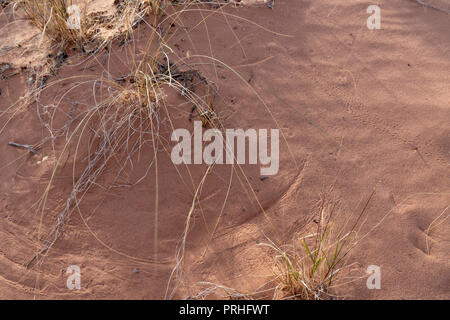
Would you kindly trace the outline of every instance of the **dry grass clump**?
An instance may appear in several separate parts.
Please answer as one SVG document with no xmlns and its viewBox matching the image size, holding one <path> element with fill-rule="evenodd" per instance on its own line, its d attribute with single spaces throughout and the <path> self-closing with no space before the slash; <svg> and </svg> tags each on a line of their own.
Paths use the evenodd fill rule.
<svg viewBox="0 0 450 320">
<path fill-rule="evenodd" d="M 225 285 L 208 282 L 198 282 L 194 290 L 195 294 L 188 296 L 187 299 L 205 299 L 216 297 L 233 300 L 238 299 L 254 300 L 261 299 L 270 299 L 323 300 L 339 298 L 338 287 L 365 278 L 365 274 L 357 262 L 349 263 L 348 258 L 351 251 L 363 237 L 358 238 L 358 232 L 362 225 L 362 219 L 375 192 L 372 192 L 359 214 L 341 217 L 341 206 L 339 201 L 330 200 L 331 190 L 322 194 L 317 204 L 317 214 L 298 231 L 289 245 L 280 246 L 263 233 L 266 241 L 258 243 L 257 246 L 270 249 L 263 254 L 273 258 L 271 265 L 272 271 L 269 281 L 263 284 L 255 292 L 241 292 Z"/>
<path fill-rule="evenodd" d="M 39 1 L 29 0 L 15 0 L 17 7 L 22 9 L 33 24 L 55 42 L 59 42 L 81 44 L 86 37 L 86 30 L 83 22 L 83 28 L 78 29 L 72 29 L 68 24 L 70 15 L 66 1 L 67 0 L 43 0 Z M 85 15 L 80 15 L 80 23 L 85 21 L 86 17 Z"/>
<path fill-rule="evenodd" d="M 72 45 L 76 45 L 81 51 L 86 52 L 97 51 L 119 35 L 130 32 L 147 14 L 152 13 L 159 14 L 161 0 L 117 0 L 114 2 L 115 8 L 114 12 L 96 11 L 86 5 L 76 5 L 70 0 L 43 0 L 39 1 L 31 0 L 14 0 L 17 8 L 23 9 L 26 16 L 37 27 L 56 44 L 59 48 Z"/>
<path fill-rule="evenodd" d="M 108 170 L 110 174 L 108 180 L 102 182 L 102 189 L 116 187 L 124 173 L 132 165 L 133 159 L 145 146 L 152 152 L 152 158 L 144 175 L 126 185 L 131 186 L 138 183 L 151 173 L 157 180 L 158 172 L 158 151 L 168 148 L 167 141 L 160 133 L 161 127 L 170 128 L 172 121 L 171 112 L 165 102 L 166 92 L 173 89 L 201 112 L 208 109 L 207 96 L 196 93 L 196 88 L 211 93 L 212 89 L 207 80 L 195 70 L 186 65 L 182 68 L 170 62 L 169 54 L 171 50 L 165 45 L 168 35 L 168 28 L 152 28 L 152 33 L 149 38 L 143 57 L 131 63 L 133 69 L 124 79 L 113 79 L 102 77 L 95 77 L 77 82 L 73 88 L 83 84 L 91 84 L 95 88 L 91 95 L 95 97 L 95 104 L 87 106 L 84 111 L 71 119 L 71 131 L 58 129 L 50 122 L 43 121 L 42 125 L 48 130 L 50 140 L 64 139 L 64 144 L 51 174 L 50 180 L 37 208 L 43 217 L 46 210 L 49 195 L 60 165 L 69 151 L 73 160 L 73 172 L 81 172 L 74 180 L 72 190 L 66 200 L 64 207 L 59 211 L 54 225 L 48 232 L 44 231 L 38 236 L 41 245 L 33 259 L 28 263 L 28 267 L 34 266 L 36 262 L 41 262 L 61 234 L 63 227 L 73 213 L 79 210 L 79 205 L 92 187 L 99 186 L 99 179 Z M 40 96 L 55 84 L 50 82 L 46 87 L 36 91 Z M 153 25 L 159 25 L 159 17 L 154 15 Z M 53 105 L 54 112 L 62 106 Z M 162 262 L 149 259 L 147 262 Z M 168 20 L 164 22 L 170 25 L 172 21 Z M 38 106 L 39 111 L 45 106 Z"/>
<path fill-rule="evenodd" d="M 84 197 L 93 186 L 98 185 L 98 180 L 105 172 L 112 160 L 122 165 L 116 170 L 116 177 L 111 181 L 111 185 L 115 184 L 133 157 L 150 139 L 155 146 L 155 158 L 158 143 L 159 117 L 159 108 L 163 94 L 160 88 L 161 82 L 154 82 L 150 79 L 144 79 L 137 81 L 131 86 L 123 86 L 102 78 L 101 82 L 102 90 L 109 90 L 109 96 L 102 99 L 96 104 L 87 109 L 83 114 L 78 115 L 79 120 L 78 124 L 68 136 L 66 134 L 66 141 L 55 166 L 49 183 L 39 204 L 39 210 L 44 214 L 48 196 L 59 166 L 70 149 L 76 149 L 73 158 L 84 158 L 79 178 L 75 179 L 72 189 L 66 200 L 65 206 L 58 213 L 56 222 L 50 232 L 46 235 L 41 235 L 42 246 L 35 257 L 29 263 L 29 267 L 53 246 L 59 237 L 63 227 L 73 212 L 77 210 Z M 50 136 L 57 137 L 65 133 L 49 127 L 51 132 Z M 88 138 L 88 146 L 82 143 L 83 136 Z M 147 90 L 143 96 L 143 87 Z"/>
<path fill-rule="evenodd" d="M 270 247 L 274 252 L 274 273 L 276 285 L 274 293 L 274 299 L 289 299 L 312 300 L 330 299 L 334 297 L 333 289 L 341 284 L 343 271 L 348 269 L 354 264 L 347 264 L 347 258 L 350 251 L 357 244 L 357 228 L 362 217 L 373 194 L 373 192 L 369 199 L 351 227 L 347 227 L 350 218 L 343 224 L 337 222 L 339 203 L 335 201 L 330 201 L 323 195 L 318 204 L 318 217 L 311 222 L 315 227 L 307 228 L 312 232 L 305 234 L 304 230 L 295 237 L 290 246 L 280 247 L 271 241 L 260 245 Z"/>
<path fill-rule="evenodd" d="M 53 99 L 54 103 L 47 105 L 40 99 L 65 79 L 48 82 L 48 76 L 33 79 L 33 85 L 27 96 L 8 108 L 1 116 L 8 116 L 7 123 L 25 106 L 35 102 L 38 117 L 47 136 L 32 146 L 40 151 L 48 144 L 55 158 L 48 183 L 42 196 L 35 206 L 42 219 L 48 210 L 48 200 L 58 172 L 69 155 L 73 164 L 73 187 L 63 206 L 56 215 L 54 224 L 45 227 L 40 225 L 37 237 L 39 245 L 35 255 L 27 265 L 29 269 L 42 262 L 61 234 L 63 228 L 73 213 L 77 211 L 86 194 L 95 186 L 99 186 L 99 178 L 103 176 L 107 169 L 114 177 L 104 182 L 104 189 L 115 187 L 133 161 L 133 157 L 147 145 L 153 153 L 153 159 L 148 165 L 145 175 L 128 184 L 129 186 L 139 183 L 153 170 L 157 180 L 158 173 L 157 152 L 167 147 L 167 141 L 159 134 L 163 122 L 165 126 L 171 126 L 171 112 L 165 102 L 165 91 L 174 90 L 192 104 L 200 115 L 211 108 L 210 96 L 213 89 L 208 82 L 199 72 L 185 64 L 178 66 L 171 63 L 169 56 L 173 51 L 168 46 L 170 26 L 178 19 L 190 2 L 184 6 L 176 1 L 132 0 L 115 1 L 118 13 L 106 23 L 97 16 L 98 25 L 108 30 L 108 24 L 114 25 L 120 32 L 111 31 L 109 37 L 103 38 L 103 43 L 124 30 L 130 30 L 149 13 L 151 32 L 142 57 L 136 61 L 132 52 L 133 61 L 129 61 L 131 72 L 122 79 L 100 76 L 72 76 L 73 84 L 67 88 L 67 93 L 83 86 L 92 87 L 92 92 L 85 91 L 84 96 L 92 96 L 91 103 L 75 114 L 63 110 L 64 96 Z M 86 46 L 91 40 L 84 38 L 90 35 L 88 22 L 89 18 L 85 16 L 81 22 L 81 31 L 69 29 L 65 24 L 67 19 L 66 0 L 47 0 L 40 2 L 25 0 L 18 0 L 17 4 L 21 6 L 33 22 L 55 41 Z M 179 4 L 181 9 L 162 19 L 161 12 L 166 4 Z M 70 116 L 62 126 L 57 127 L 53 119 L 60 111 Z M 216 126 L 216 119 L 210 119 L 210 126 Z M 55 148 L 57 141 L 63 142 L 61 147 Z M 200 86 L 203 93 L 195 92 Z M 65 59 L 63 54 L 59 60 Z"/>
<path fill-rule="evenodd" d="M 168 45 L 170 37 L 169 28 L 194 1 L 170 1 L 142 0 L 116 1 L 117 13 L 109 18 L 99 15 L 83 15 L 80 30 L 67 28 L 68 15 L 65 0 L 45 0 L 41 2 L 26 0 L 17 0 L 29 17 L 58 47 L 77 44 L 85 53 L 99 50 L 88 50 L 94 43 L 96 48 L 101 48 L 117 35 L 130 31 L 149 14 L 153 22 L 146 22 L 151 30 L 148 41 L 138 60 L 133 60 L 137 53 L 129 51 L 132 57 L 130 73 L 123 79 L 115 79 L 106 75 L 72 76 L 73 84 L 64 89 L 68 93 L 82 86 L 93 88 L 91 92 L 83 90 L 83 95 L 91 97 L 91 101 L 75 114 L 62 110 L 65 93 L 60 97 L 53 97 L 52 105 L 45 105 L 45 99 L 40 99 L 50 90 L 66 79 L 60 79 L 43 85 L 41 80 L 31 91 L 26 103 L 35 103 L 38 116 L 47 135 L 44 139 L 33 147 L 42 151 L 46 144 L 51 146 L 55 159 L 48 183 L 36 206 L 41 217 L 37 237 L 36 253 L 26 266 L 32 268 L 42 264 L 49 251 L 61 235 L 63 228 L 73 213 L 78 211 L 82 217 L 80 205 L 92 187 L 100 187 L 107 191 L 111 188 L 124 185 L 121 180 L 145 146 L 151 153 L 152 158 L 147 165 L 144 175 L 125 185 L 129 187 L 140 182 L 150 174 L 158 186 L 158 152 L 168 148 L 167 141 L 160 133 L 163 126 L 170 130 L 173 115 L 166 104 L 165 95 L 168 90 L 177 91 L 192 107 L 191 115 L 196 111 L 204 126 L 222 128 L 220 118 L 212 106 L 212 97 L 216 92 L 208 81 L 181 59 L 180 66 L 170 63 L 174 53 Z M 43 226 L 44 217 L 49 210 L 49 197 L 63 163 L 67 161 L 68 156 L 73 164 L 72 173 L 73 185 L 62 206 L 57 208 L 49 225 Z M 191 219 L 198 201 L 198 193 L 206 177 L 213 168 L 209 166 L 194 195 L 181 242 L 176 254 L 176 265 L 170 279 L 181 280 L 185 246 Z M 60 111 L 69 115 L 69 119 L 61 127 L 55 127 L 54 115 Z M 165 5 L 180 5 L 174 12 L 161 19 Z M 0 115 L 12 115 L 8 122 L 17 112 L 19 102 Z M 153 258 L 145 259 L 146 263 L 166 263 L 157 258 L 157 247 Z M 155 243 L 157 243 L 158 208 L 155 207 Z M 107 171 L 109 177 L 100 183 L 100 177 L 104 177 Z M 56 140 L 64 142 L 56 147 Z M 158 190 L 154 201 L 158 204 Z M 248 85 L 247 81 L 242 78 L 243 82 Z M 211 61 L 219 61 L 211 57 Z"/>
</svg>

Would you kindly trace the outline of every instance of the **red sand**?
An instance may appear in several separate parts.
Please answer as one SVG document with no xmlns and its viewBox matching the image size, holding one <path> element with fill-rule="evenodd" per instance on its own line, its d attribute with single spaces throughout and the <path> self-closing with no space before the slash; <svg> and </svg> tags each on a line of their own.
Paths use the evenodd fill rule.
<svg viewBox="0 0 450 320">
<path fill-rule="evenodd" d="M 375 188 L 360 235 L 376 227 L 352 252 L 350 261 L 358 262 L 362 271 L 370 265 L 380 265 L 382 274 L 381 290 L 367 290 L 364 278 L 338 289 L 343 298 L 374 299 L 450 299 L 449 223 L 448 210 L 429 234 L 430 253 L 426 244 L 426 229 L 450 205 L 450 58 L 450 15 L 420 6 L 414 1 L 379 1 L 382 11 L 382 29 L 369 31 L 366 27 L 368 3 L 360 0 L 324 1 L 277 0 L 272 11 L 263 4 L 223 10 L 242 19 L 204 11 L 205 23 L 197 24 L 203 18 L 199 12 L 187 12 L 180 21 L 189 31 L 188 35 L 181 29 L 170 43 L 179 57 L 212 56 L 235 69 L 245 81 L 223 66 L 212 67 L 210 59 L 191 58 L 190 62 L 208 63 L 197 68 L 220 88 L 215 110 L 225 119 L 225 126 L 232 128 L 277 128 L 276 124 L 254 92 L 266 103 L 285 136 L 280 147 L 280 172 L 261 182 L 258 166 L 242 166 L 260 204 L 254 199 L 249 187 L 243 188 L 238 177 L 229 166 L 216 166 L 204 185 L 188 237 L 184 265 L 185 277 L 172 297 L 181 298 L 198 294 L 200 280 L 232 287 L 241 292 L 254 292 L 271 278 L 271 256 L 256 243 L 266 241 L 263 233 L 279 244 L 291 241 L 299 225 L 311 217 L 313 207 L 323 189 L 333 186 L 334 194 L 342 201 L 344 213 L 357 213 Z M 95 187 L 83 200 L 80 213 L 76 211 L 41 266 L 27 269 L 26 265 L 36 252 L 40 215 L 33 206 L 43 193 L 54 161 L 51 146 L 44 147 L 40 156 L 27 155 L 26 151 L 8 146 L 9 141 L 31 144 L 41 140 L 43 132 L 35 111 L 34 104 L 11 121 L 0 136 L 0 243 L 0 298 L 77 299 L 164 299 L 175 255 L 196 188 L 207 166 L 189 165 L 193 183 L 185 167 L 174 168 L 166 151 L 158 156 L 158 234 L 155 240 L 155 179 L 153 170 L 140 184 L 104 191 Z M 120 76 L 130 60 L 128 49 L 115 44 L 110 56 L 102 52 L 97 59 L 78 65 L 82 57 L 72 54 L 52 81 L 74 75 L 99 74 L 106 68 L 115 76 Z M 72 161 L 69 156 L 53 186 L 43 224 L 49 228 L 71 190 Z M 5 110 L 26 92 L 27 72 L 23 71 L 1 82 L 0 110 Z M 189 107 L 169 92 L 175 127 L 193 127 L 188 120 Z M 70 111 L 70 101 L 92 102 L 92 86 L 85 86 L 68 94 L 61 104 Z M 149 147 L 127 172 L 134 181 L 146 172 L 152 154 Z M 69 291 L 66 286 L 66 268 L 77 264 L 81 269 L 81 290 Z M 50 104 L 65 91 L 67 81 L 42 93 L 41 102 Z M 145 46 L 150 30 L 143 23 L 134 34 L 137 52 Z M 2 54 L 0 60 L 22 66 L 29 61 Z M 6 28 L 4 15 L 0 27 Z M 2 32 L 1 40 L 10 34 Z"/>
</svg>

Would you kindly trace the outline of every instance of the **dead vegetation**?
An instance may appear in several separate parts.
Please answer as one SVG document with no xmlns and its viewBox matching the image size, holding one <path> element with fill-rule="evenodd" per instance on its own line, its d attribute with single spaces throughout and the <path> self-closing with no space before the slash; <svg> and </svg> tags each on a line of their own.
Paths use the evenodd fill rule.
<svg viewBox="0 0 450 320">
<path fill-rule="evenodd" d="M 146 145 L 153 149 L 153 160 L 149 163 L 145 175 L 132 182 L 129 186 L 140 183 L 150 172 L 158 180 L 158 152 L 167 143 L 160 137 L 161 126 L 172 127 L 171 112 L 165 102 L 167 89 L 173 89 L 193 106 L 189 120 L 198 116 L 204 127 L 223 128 L 222 120 L 213 103 L 216 92 L 214 86 L 195 69 L 186 64 L 181 66 L 172 63 L 169 58 L 171 50 L 167 45 L 170 28 L 160 28 L 161 24 L 170 25 L 191 5 L 186 1 L 135 0 L 125 1 L 115 1 L 117 12 L 111 16 L 98 13 L 80 15 L 80 29 L 69 28 L 67 24 L 70 14 L 65 0 L 47 0 L 43 1 L 17 0 L 16 5 L 24 11 L 29 19 L 51 40 L 53 46 L 49 55 L 52 73 L 36 72 L 30 76 L 30 91 L 26 99 L 1 114 L 11 119 L 23 105 L 35 104 L 39 119 L 48 136 L 36 145 L 27 147 L 33 150 L 50 145 L 57 157 L 46 189 L 35 208 L 43 218 L 45 214 L 53 184 L 69 151 L 73 160 L 73 172 L 81 172 L 73 180 L 72 190 L 65 200 L 65 205 L 59 210 L 53 225 L 45 228 L 37 236 L 39 244 L 35 256 L 30 259 L 27 268 L 34 268 L 42 264 L 49 251 L 61 235 L 64 226 L 92 188 L 96 186 L 111 164 L 119 164 L 112 179 L 102 186 L 107 189 L 117 184 L 121 175 Z M 322 198 L 319 207 L 320 216 L 315 231 L 306 236 L 301 234 L 295 239 L 291 248 L 282 248 L 269 241 L 265 245 L 271 249 L 275 258 L 274 278 L 276 283 L 274 298 L 322 299 L 330 297 L 330 291 L 343 269 L 348 266 L 344 262 L 356 239 L 356 223 L 351 229 L 338 229 L 334 224 L 335 204 Z M 143 57 L 133 62 L 133 68 L 128 75 L 120 79 L 112 79 L 102 76 L 78 79 L 72 88 L 76 88 L 80 83 L 94 85 L 103 95 L 85 110 L 70 118 L 62 127 L 55 128 L 52 119 L 62 100 L 52 105 L 41 105 L 39 97 L 47 90 L 60 83 L 60 81 L 49 82 L 51 75 L 55 74 L 67 57 L 67 48 L 74 46 L 82 52 L 94 55 L 120 36 L 127 38 L 132 30 L 146 18 L 152 20 L 153 31 L 149 38 Z M 196 193 L 193 198 L 182 240 L 176 255 L 176 263 L 168 286 L 167 298 L 178 288 L 176 284 L 169 293 L 171 280 L 180 280 L 186 240 L 192 215 L 199 200 Z M 222 297 L 247 298 L 253 297 L 224 286 L 212 285 L 197 295 L 200 299 L 220 290 L 226 293 Z M 162 18 L 163 9 L 169 4 L 181 6 L 177 14 Z M 64 140 L 63 147 L 56 151 L 55 140 Z M 213 166 L 207 169 L 197 190 L 199 190 Z M 82 159 L 82 168 L 76 167 L 78 159 Z M 207 94 L 201 94 L 197 91 L 200 86 Z"/>
<path fill-rule="evenodd" d="M 153 1 L 145 0 L 115 1 L 116 10 L 112 12 L 99 11 L 89 8 L 85 5 L 81 7 L 73 5 L 66 0 L 45 0 L 41 1 L 23 0 L 15 0 L 15 4 L 18 9 L 22 9 L 30 21 L 46 35 L 58 49 L 52 51 L 63 50 L 74 45 L 83 52 L 88 53 L 99 51 L 107 45 L 112 40 L 121 35 L 131 32 L 144 17 L 155 9 Z"/>
<path fill-rule="evenodd" d="M 264 244 L 273 250 L 275 259 L 274 266 L 274 273 L 276 285 L 274 292 L 274 299 L 289 299 L 316 300 L 331 299 L 335 297 L 334 288 L 342 284 L 344 278 L 343 274 L 348 271 L 355 263 L 348 263 L 348 255 L 358 241 L 358 232 L 363 216 L 374 193 L 372 193 L 359 214 L 346 214 L 344 223 L 339 223 L 338 215 L 342 215 L 339 202 L 331 200 L 323 193 L 318 203 L 316 217 L 311 223 L 315 226 L 307 225 L 294 238 L 291 245 L 285 246 L 278 246 L 270 240 Z"/>
<path fill-rule="evenodd" d="M 218 117 L 213 119 L 205 118 L 205 112 L 211 112 L 211 97 L 215 91 L 212 85 L 196 70 L 187 65 L 177 66 L 169 61 L 170 48 L 166 45 L 170 28 L 152 28 L 152 33 L 149 38 L 143 57 L 130 63 L 132 67 L 128 75 L 118 79 L 110 79 L 106 77 L 79 78 L 69 91 L 83 84 L 93 83 L 96 89 L 91 94 L 102 93 L 96 103 L 85 108 L 83 112 L 71 116 L 66 124 L 61 127 L 55 127 L 52 120 L 61 107 L 63 98 L 53 105 L 41 105 L 39 97 L 61 81 L 49 82 L 49 77 L 41 78 L 39 83 L 32 88 L 25 104 L 36 103 L 39 118 L 48 135 L 34 148 L 42 148 L 50 142 L 54 153 L 58 154 L 47 187 L 35 209 L 43 216 L 48 208 L 48 199 L 55 179 L 63 162 L 67 161 L 66 157 L 69 152 L 73 161 L 73 172 L 82 171 L 74 181 L 72 190 L 65 201 L 65 205 L 57 215 L 55 223 L 47 232 L 43 230 L 38 237 L 41 244 L 36 254 L 26 266 L 30 269 L 43 262 L 49 251 L 60 236 L 63 228 L 91 188 L 98 185 L 99 178 L 112 166 L 116 168 L 115 177 L 107 182 L 105 188 L 110 188 L 114 186 L 136 155 L 140 153 L 144 146 L 149 146 L 154 154 L 145 175 L 133 182 L 128 186 L 140 183 L 153 169 L 156 176 L 158 152 L 166 142 L 160 135 L 161 126 L 171 126 L 171 112 L 165 102 L 166 90 L 174 90 L 194 106 L 205 126 L 216 126 Z M 158 26 L 162 24 L 171 25 L 181 12 L 171 18 L 162 21 L 160 15 L 151 14 L 152 25 Z M 55 150 L 56 141 L 63 141 L 62 149 Z M 84 168 L 78 168 L 80 160 Z M 199 95 L 198 90 L 208 93 Z M 120 6 L 119 10 L 128 10 Z M 14 117 L 14 105 L 11 109 Z M 158 11 L 153 5 L 152 10 Z"/>
<path fill-rule="evenodd" d="M 349 261 L 351 251 L 364 236 L 358 234 L 365 218 L 365 213 L 374 194 L 373 191 L 363 205 L 361 211 L 344 215 L 340 202 L 333 197 L 331 189 L 326 192 L 322 193 L 308 221 L 298 229 L 290 242 L 282 244 L 278 244 L 263 232 L 263 240 L 258 242 L 257 246 L 265 250 L 263 254 L 267 256 L 272 273 L 269 281 L 261 286 L 254 292 L 243 292 L 225 285 L 208 282 L 200 282 L 196 284 L 199 288 L 196 294 L 188 297 L 188 299 L 208 299 L 212 297 L 219 297 L 224 299 L 237 300 L 273 299 L 278 300 L 330 300 L 339 298 L 338 288 L 365 277 L 365 273 L 356 262 Z"/>
</svg>

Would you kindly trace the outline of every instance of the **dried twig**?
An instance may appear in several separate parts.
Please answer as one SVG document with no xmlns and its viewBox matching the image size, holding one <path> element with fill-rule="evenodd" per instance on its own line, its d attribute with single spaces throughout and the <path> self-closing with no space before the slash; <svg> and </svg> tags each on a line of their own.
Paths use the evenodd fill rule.
<svg viewBox="0 0 450 320">
<path fill-rule="evenodd" d="M 8 145 L 19 148 L 23 148 L 26 149 L 34 154 L 38 154 L 38 152 L 31 147 L 32 146 L 17 143 L 13 142 L 9 142 Z"/>
</svg>

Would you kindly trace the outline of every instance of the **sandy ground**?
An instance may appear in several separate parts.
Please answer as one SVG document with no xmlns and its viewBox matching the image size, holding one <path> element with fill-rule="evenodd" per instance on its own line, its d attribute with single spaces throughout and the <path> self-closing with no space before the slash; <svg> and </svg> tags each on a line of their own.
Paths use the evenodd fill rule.
<svg viewBox="0 0 450 320">
<path fill-rule="evenodd" d="M 34 155 L 8 145 L 9 141 L 32 144 L 42 139 L 44 132 L 36 115 L 36 105 L 31 105 L 9 122 L 0 139 L 0 299 L 79 299 L 160 299 L 165 297 L 182 298 L 193 296 L 202 288 L 201 281 L 229 286 L 241 292 L 257 292 L 271 277 L 271 258 L 268 251 L 257 245 L 268 237 L 280 245 L 292 240 L 298 227 L 315 214 L 312 209 L 321 191 L 332 186 L 334 197 L 341 199 L 343 214 L 358 212 L 374 190 L 360 234 L 365 236 L 353 250 L 349 261 L 356 262 L 362 271 L 370 265 L 381 266 L 381 290 L 367 290 L 365 278 L 339 287 L 338 292 L 342 298 L 375 299 L 450 299 L 449 222 L 447 209 L 450 204 L 450 56 L 450 16 L 408 0 L 376 1 L 382 8 L 382 30 L 367 30 L 366 23 L 368 2 L 359 0 L 276 0 L 273 11 L 263 4 L 213 11 L 186 12 L 175 27 L 179 29 L 172 40 L 175 63 L 188 59 L 217 86 L 219 94 L 214 107 L 229 128 L 281 128 L 284 134 L 280 147 L 280 169 L 277 175 L 261 180 L 258 166 L 242 166 L 249 185 L 228 166 L 216 166 L 205 182 L 187 239 L 183 281 L 168 283 L 195 189 L 207 168 L 203 165 L 174 168 L 166 151 L 158 156 L 158 183 L 156 189 L 155 174 L 150 174 L 139 184 L 105 191 L 96 187 L 87 195 L 42 264 L 31 268 L 25 267 L 37 250 L 36 238 L 51 225 L 72 188 L 72 158 L 62 164 L 52 189 L 45 215 L 36 212 L 35 205 L 44 190 L 55 159 L 50 145 Z M 127 46 L 113 45 L 113 49 L 87 61 L 73 52 L 53 79 L 62 82 L 41 94 L 40 103 L 49 104 L 66 92 L 61 104 L 64 110 L 91 102 L 92 86 L 81 86 L 76 90 L 67 90 L 69 76 L 105 73 L 120 77 L 131 65 L 130 48 L 139 54 L 144 49 L 150 28 L 142 23 Z M 39 63 L 39 52 L 32 49 L 40 34 L 24 21 L 11 21 L 3 13 L 1 18 L 0 61 L 12 63 L 20 71 L 0 82 L 0 110 L 5 110 L 26 93 L 30 65 Z M 173 113 L 175 127 L 193 128 L 187 117 L 191 107 L 169 93 L 168 103 Z M 144 149 L 129 171 L 129 180 L 135 181 L 145 173 L 151 160 L 151 150 Z M 81 267 L 81 290 L 69 291 L 66 286 L 66 270 L 71 264 Z M 443 213 L 438 222 L 426 237 L 428 226 Z M 449 7 L 448 1 L 440 0 L 432 3 Z M 211 56 L 224 64 L 207 59 L 195 55 Z M 155 212 L 155 194 L 158 189 L 158 208 Z M 61 113 L 55 121 L 64 121 Z"/>
</svg>

